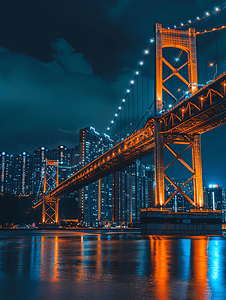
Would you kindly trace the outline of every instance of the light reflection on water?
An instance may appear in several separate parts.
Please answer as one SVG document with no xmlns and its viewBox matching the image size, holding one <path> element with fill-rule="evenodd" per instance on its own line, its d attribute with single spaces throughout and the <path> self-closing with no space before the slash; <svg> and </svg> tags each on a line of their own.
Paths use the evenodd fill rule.
<svg viewBox="0 0 226 300">
<path fill-rule="evenodd" d="M 137 234 L 127 233 L 112 233 L 60 231 L 0 231 L 0 283 L 1 299 L 21 299 L 25 300 L 38 299 L 62 300 L 73 299 L 197 299 L 225 299 L 226 291 L 226 237 L 191 237 L 183 238 L 177 237 L 151 236 L 141 237 Z"/>
</svg>

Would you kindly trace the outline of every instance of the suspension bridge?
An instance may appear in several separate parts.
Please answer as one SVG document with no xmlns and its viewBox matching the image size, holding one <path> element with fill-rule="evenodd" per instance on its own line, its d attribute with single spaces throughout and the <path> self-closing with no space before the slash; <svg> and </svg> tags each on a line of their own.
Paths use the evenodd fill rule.
<svg viewBox="0 0 226 300">
<path fill-rule="evenodd" d="M 57 177 L 57 171 L 49 177 L 55 183 L 55 188 L 47 189 L 48 181 L 45 176 L 43 193 L 34 203 L 33 208 L 42 207 L 42 223 L 58 223 L 59 202 L 60 198 L 84 187 L 98 180 L 101 187 L 101 180 L 106 176 L 122 169 L 137 160 L 154 152 L 155 170 L 155 192 L 154 207 L 148 211 L 163 211 L 166 204 L 178 193 L 182 194 L 194 207 L 195 211 L 203 212 L 204 208 L 201 151 L 201 134 L 226 123 L 226 73 L 218 74 L 217 69 L 217 62 L 211 64 L 216 67 L 215 77 L 203 84 L 198 84 L 197 57 L 197 37 L 212 34 L 219 33 L 225 30 L 225 25 L 197 31 L 193 26 L 198 22 L 208 20 L 212 16 L 224 11 L 225 4 L 210 12 L 206 12 L 203 16 L 179 25 L 180 26 L 164 27 L 158 22 L 155 26 L 155 32 L 153 37 L 150 41 L 149 47 L 144 51 L 144 55 L 125 95 L 107 130 L 108 134 L 114 139 L 114 146 L 83 167 L 69 178 L 59 184 Z M 190 178 L 179 188 L 165 171 L 177 161 L 178 161 L 191 173 Z M 118 213 L 119 203 L 116 203 L 117 199 L 112 199 L 112 221 L 120 221 Z M 175 192 L 167 199 L 165 193 L 165 179 L 175 188 Z M 174 160 L 166 166 L 164 162 L 164 148 L 174 155 Z M 183 190 L 184 186 L 193 179 L 193 197 L 188 196 Z M 190 149 L 192 153 L 192 167 L 181 156 Z M 184 145 L 184 150 L 178 154 L 171 145 L 175 144 Z M 99 195 L 98 208 L 98 218 L 100 221 L 101 195 Z M 52 168 L 57 167 L 55 162 L 48 163 Z M 83 200 L 80 205 L 83 211 Z M 147 208 L 144 213 L 148 213 Z"/>
</svg>

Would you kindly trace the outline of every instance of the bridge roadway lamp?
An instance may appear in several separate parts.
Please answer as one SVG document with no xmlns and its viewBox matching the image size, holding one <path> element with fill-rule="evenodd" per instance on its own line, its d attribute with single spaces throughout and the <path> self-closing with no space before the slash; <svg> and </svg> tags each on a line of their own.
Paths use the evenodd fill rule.
<svg viewBox="0 0 226 300">
<path fill-rule="evenodd" d="M 217 74 L 217 64 L 211 63 L 208 65 L 211 67 L 215 66 L 216 67 L 216 71 L 214 75 L 214 81 Z"/>
</svg>

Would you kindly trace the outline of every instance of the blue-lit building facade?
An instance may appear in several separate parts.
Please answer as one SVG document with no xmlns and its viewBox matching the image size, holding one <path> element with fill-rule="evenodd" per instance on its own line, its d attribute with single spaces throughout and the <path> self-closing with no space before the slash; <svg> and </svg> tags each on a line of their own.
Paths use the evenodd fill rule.
<svg viewBox="0 0 226 300">
<path fill-rule="evenodd" d="M 188 211 L 193 208 L 193 205 L 186 199 L 185 198 L 182 193 L 177 193 L 168 203 L 165 207 L 170 209 L 173 211 L 183 212 Z M 179 179 L 172 178 L 172 180 L 177 187 L 179 188 L 179 187 L 183 186 L 182 191 L 191 199 L 193 199 L 193 185 L 192 181 L 187 182 L 189 178 Z M 176 190 L 172 185 L 172 184 L 167 181 L 165 183 L 165 196 L 166 200 L 172 196 Z M 184 183 L 188 182 L 187 183 L 187 184 Z"/>
<path fill-rule="evenodd" d="M 67 178 L 71 176 L 71 174 L 77 171 L 78 167 L 79 147 L 76 147 L 72 149 L 68 149 L 64 146 L 60 146 L 55 149 L 51 150 L 45 147 L 40 147 L 37 151 L 36 149 L 32 155 L 27 152 L 23 152 L 18 155 L 10 155 L 5 152 L 0 153 L 0 194 L 6 194 L 11 193 L 16 195 L 27 196 L 31 194 L 36 194 L 43 190 L 42 180 L 44 177 L 45 167 L 45 163 L 46 159 L 51 160 L 58 161 L 59 169 L 59 182 L 63 181 Z"/>
<path fill-rule="evenodd" d="M 152 165 L 146 166 L 138 160 L 136 162 L 127 167 L 108 176 L 81 189 L 79 193 L 79 204 L 81 215 L 84 220 L 91 221 L 99 220 L 108 221 L 114 220 L 116 222 L 126 221 L 132 223 L 140 221 L 139 213 L 141 208 L 145 208 L 150 206 L 150 199 L 153 199 L 153 187 L 154 169 Z M 114 143 L 107 135 L 102 136 L 92 127 L 88 127 L 80 130 L 80 143 L 79 166 L 81 168 L 112 147 Z"/>
<path fill-rule="evenodd" d="M 92 127 L 87 127 L 80 130 L 79 141 L 79 145 L 71 149 L 63 145 L 51 150 L 43 146 L 36 150 L 31 154 L 27 152 L 23 152 L 18 155 L 11 155 L 5 152 L 0 153 L 0 194 L 7 194 L 11 193 L 20 196 L 28 196 L 32 194 L 36 195 L 43 192 L 43 183 L 46 164 L 46 160 L 53 160 L 58 162 L 58 169 L 59 183 L 66 179 L 112 147 L 114 143 L 108 135 L 101 135 Z M 98 220 L 119 222 L 124 221 L 135 223 L 140 221 L 139 213 L 141 208 L 150 207 L 154 199 L 153 185 L 154 179 L 154 165 L 146 165 L 138 160 L 122 170 L 109 175 L 96 182 L 94 182 L 71 195 L 79 204 L 80 219 L 94 222 Z"/>
<path fill-rule="evenodd" d="M 208 189 L 207 187 L 206 190 L 206 205 L 208 209 L 216 210 L 220 210 L 224 207 L 222 207 L 223 201 L 222 188 L 221 188 L 216 184 L 212 185 L 209 185 Z"/>
<path fill-rule="evenodd" d="M 0 155 L 0 163 L 1 185 L 1 193 L 4 194 L 11 193 L 25 196 L 30 194 L 32 189 L 32 175 L 33 157 L 28 154 L 27 152 L 23 152 L 16 156 L 10 155 L 3 151 Z"/>
<path fill-rule="evenodd" d="M 100 185 L 99 182 L 94 182 L 84 188 L 80 189 L 79 194 L 79 202 L 80 216 L 85 220 L 98 220 L 98 213 L 100 210 L 98 206 L 99 195 L 101 195 L 101 220 L 112 220 L 112 174 L 102 179 Z M 83 167 L 102 154 L 113 146 L 113 139 L 112 141 L 108 135 L 101 136 L 93 127 L 87 127 L 80 130 L 79 135 L 79 168 Z M 101 190 L 99 194 L 100 188 Z"/>
</svg>

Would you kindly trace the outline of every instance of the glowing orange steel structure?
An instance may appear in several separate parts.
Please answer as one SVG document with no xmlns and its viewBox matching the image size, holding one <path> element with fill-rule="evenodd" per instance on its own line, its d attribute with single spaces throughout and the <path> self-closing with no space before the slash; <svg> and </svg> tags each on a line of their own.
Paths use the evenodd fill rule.
<svg viewBox="0 0 226 300">
<path fill-rule="evenodd" d="M 178 143 L 177 138 L 171 140 L 167 143 L 166 139 L 167 135 L 160 133 L 160 122 L 157 120 L 155 124 L 155 180 L 156 184 L 155 193 L 155 207 L 161 207 L 165 205 L 179 192 L 193 205 L 197 208 L 200 208 L 204 206 L 203 196 L 202 175 L 201 152 L 201 136 L 199 135 L 192 136 L 184 140 L 180 140 L 180 144 L 187 144 L 189 141 L 189 145 L 179 156 L 168 144 Z M 196 40 L 195 29 L 190 28 L 186 31 L 162 28 L 162 24 L 156 23 L 156 71 L 155 86 L 156 92 L 155 96 L 156 102 L 155 111 L 157 117 L 163 109 L 163 90 L 176 102 L 178 102 L 176 98 L 163 84 L 175 75 L 187 85 L 191 94 L 197 91 L 198 87 L 197 76 Z M 193 174 L 189 180 L 193 179 L 194 185 L 194 201 L 187 196 L 182 190 L 183 187 L 188 181 L 179 189 L 173 182 L 164 172 L 175 160 L 179 161 Z M 172 66 L 163 56 L 163 48 L 168 48 L 177 48 L 187 52 L 187 62 L 177 69 Z M 165 186 L 164 184 L 165 178 L 173 185 L 176 191 L 165 203 Z M 193 165 L 193 169 L 180 157 L 189 147 L 192 147 Z M 174 161 L 165 168 L 164 165 L 164 147 L 168 149 L 175 157 Z M 163 63 L 171 69 L 172 73 L 163 80 Z M 188 74 L 189 82 L 178 72 L 188 64 Z"/>
<path fill-rule="evenodd" d="M 58 162 L 56 161 L 50 160 L 46 160 L 46 164 L 44 180 L 43 194 L 42 205 L 42 222 L 43 224 L 48 223 L 58 223 L 59 205 L 59 199 L 50 199 L 44 195 L 49 191 L 59 185 L 58 166 Z"/>
<path fill-rule="evenodd" d="M 163 91 L 165 91 L 176 103 L 177 99 L 163 84 L 171 78 L 171 77 L 175 75 L 187 85 L 190 93 L 194 92 L 198 89 L 197 72 L 196 42 L 196 38 L 195 29 L 190 28 L 186 31 L 179 30 L 173 29 L 166 29 L 162 28 L 162 24 L 157 23 L 156 26 L 156 79 L 155 77 L 156 85 L 156 94 L 155 92 L 156 104 L 155 108 L 157 116 L 163 108 Z M 178 48 L 183 51 L 187 52 L 187 61 L 182 66 L 177 69 L 172 66 L 163 56 L 163 48 Z M 172 73 L 163 80 L 163 63 L 171 69 Z M 188 74 L 189 82 L 178 72 L 188 64 Z"/>
<path fill-rule="evenodd" d="M 204 205 L 203 196 L 202 170 L 201 153 L 201 134 L 226 123 L 226 72 L 222 74 L 202 88 L 197 90 L 197 71 L 195 29 L 190 29 L 187 31 L 167 29 L 163 29 L 160 23 L 156 27 L 156 110 L 157 116 L 149 120 L 144 127 L 134 133 L 95 159 L 63 182 L 58 185 L 58 179 L 56 179 L 56 187 L 48 192 L 44 188 L 44 199 L 39 199 L 34 203 L 33 208 L 37 208 L 43 204 L 43 223 L 50 222 L 58 222 L 58 200 L 63 196 L 80 189 L 99 179 L 98 209 L 98 219 L 101 220 L 101 179 L 110 174 L 116 172 L 129 165 L 136 160 L 154 152 L 155 156 L 155 207 L 163 208 L 177 193 L 181 193 L 196 209 L 202 209 Z M 191 94 L 188 98 L 176 103 L 170 110 L 163 112 L 160 116 L 158 114 L 162 108 L 163 102 L 162 95 L 164 91 L 175 100 L 173 95 L 163 86 L 164 82 L 172 77 L 174 74 L 188 85 Z M 189 83 L 179 74 L 179 70 L 171 66 L 162 56 L 162 49 L 165 47 L 174 47 L 179 48 L 187 52 L 188 56 L 188 73 Z M 179 188 L 164 172 L 177 160 L 192 173 L 188 181 Z M 165 199 L 165 193 L 164 182 L 166 178 L 175 188 L 175 192 L 167 199 Z M 190 180 L 193 180 L 194 200 L 184 193 L 183 188 Z M 174 155 L 174 159 L 168 166 L 164 166 L 164 149 L 168 150 Z M 174 72 L 164 80 L 162 77 L 162 64 L 164 63 Z M 191 148 L 192 151 L 192 166 L 185 162 L 182 155 Z M 179 154 L 173 149 L 172 144 L 181 144 L 185 145 L 185 149 Z M 46 205 L 49 205 L 53 212 L 53 215 L 47 213 Z M 117 209 L 113 202 L 113 222 Z"/>
</svg>

